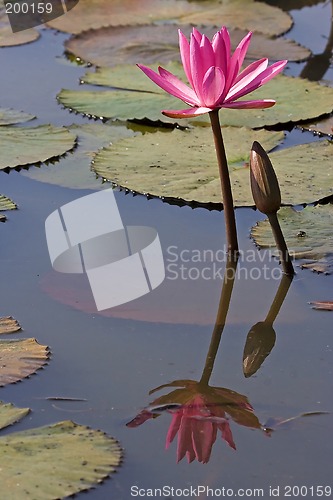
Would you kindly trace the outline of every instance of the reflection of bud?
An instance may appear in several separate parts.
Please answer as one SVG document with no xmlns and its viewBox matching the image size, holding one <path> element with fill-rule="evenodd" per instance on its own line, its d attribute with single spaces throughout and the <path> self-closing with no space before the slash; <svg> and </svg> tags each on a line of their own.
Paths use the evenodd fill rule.
<svg viewBox="0 0 333 500">
<path fill-rule="evenodd" d="M 258 210 L 265 214 L 275 213 L 279 210 L 281 203 L 281 194 L 277 178 L 270 160 L 267 154 L 260 144 L 256 140 L 252 146 L 250 160 L 250 179 L 253 198 Z"/>
</svg>

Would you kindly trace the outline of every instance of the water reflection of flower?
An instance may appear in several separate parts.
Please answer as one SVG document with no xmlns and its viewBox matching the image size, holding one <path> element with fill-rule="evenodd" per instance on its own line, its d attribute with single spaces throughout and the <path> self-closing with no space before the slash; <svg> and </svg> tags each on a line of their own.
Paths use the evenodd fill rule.
<svg viewBox="0 0 333 500">
<path fill-rule="evenodd" d="M 166 438 L 167 450 L 177 435 L 177 463 L 186 456 L 189 463 L 195 460 L 202 463 L 207 463 L 210 459 L 212 448 L 220 432 L 224 441 L 232 448 L 236 449 L 230 426 L 230 420 L 240 425 L 252 428 L 261 428 L 260 423 L 246 397 L 234 391 L 220 387 L 211 387 L 203 383 L 189 380 L 180 380 L 154 389 L 151 393 L 166 387 L 181 387 L 168 394 L 157 398 L 150 407 L 143 410 L 126 426 L 131 427 L 137 427 L 149 419 L 158 417 L 164 410 L 172 415 L 172 419 Z"/>
</svg>

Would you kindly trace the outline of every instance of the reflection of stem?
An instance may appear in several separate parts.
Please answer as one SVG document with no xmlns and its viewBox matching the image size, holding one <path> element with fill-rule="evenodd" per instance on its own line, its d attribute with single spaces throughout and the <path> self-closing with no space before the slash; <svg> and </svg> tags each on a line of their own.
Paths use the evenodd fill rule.
<svg viewBox="0 0 333 500">
<path fill-rule="evenodd" d="M 277 213 L 273 212 L 274 213 L 268 213 L 267 215 L 273 232 L 277 247 L 280 253 L 281 260 L 282 266 L 284 271 L 287 275 L 292 276 L 295 274 L 290 256 L 287 247 L 280 225 L 278 220 Z"/>
<path fill-rule="evenodd" d="M 230 302 L 232 292 L 234 283 L 238 259 L 236 256 L 228 255 L 220 299 L 216 320 L 208 353 L 206 359 L 205 367 L 199 383 L 208 385 L 212 372 L 220 341 L 225 324 Z"/>
<path fill-rule="evenodd" d="M 227 241 L 228 251 L 230 254 L 234 253 L 234 254 L 238 253 L 238 247 L 237 234 L 232 194 L 229 173 L 223 139 L 219 119 L 218 110 L 213 110 L 209 112 L 213 134 L 220 175 L 222 195 L 225 217 L 225 222 Z"/>
<path fill-rule="evenodd" d="M 316 54 L 311 56 L 301 72 L 300 76 L 307 79 L 311 81 L 316 81 L 321 80 L 330 66 L 330 62 L 332 57 L 333 43 L 333 0 L 332 0 L 331 17 L 332 20 L 331 27 L 326 46 L 324 50 L 321 54 Z"/>
<path fill-rule="evenodd" d="M 275 296 L 272 304 L 264 322 L 268 324 L 272 325 L 276 318 L 281 308 L 293 279 L 293 275 L 284 274 L 286 275 L 283 275 L 279 286 Z"/>
</svg>

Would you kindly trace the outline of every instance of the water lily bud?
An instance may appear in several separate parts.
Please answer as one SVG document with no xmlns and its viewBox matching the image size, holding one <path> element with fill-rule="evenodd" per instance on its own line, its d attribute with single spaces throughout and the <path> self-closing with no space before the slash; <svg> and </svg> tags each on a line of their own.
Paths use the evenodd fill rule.
<svg viewBox="0 0 333 500">
<path fill-rule="evenodd" d="M 271 162 L 266 152 L 256 140 L 252 146 L 250 158 L 250 177 L 252 194 L 256 206 L 262 213 L 267 214 L 276 213 L 279 209 L 281 205 L 281 194 L 277 178 Z"/>
</svg>

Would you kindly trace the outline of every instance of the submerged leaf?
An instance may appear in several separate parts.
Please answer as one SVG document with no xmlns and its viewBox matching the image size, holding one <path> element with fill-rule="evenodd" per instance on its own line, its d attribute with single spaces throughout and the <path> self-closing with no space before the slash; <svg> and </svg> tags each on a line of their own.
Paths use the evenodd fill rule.
<svg viewBox="0 0 333 500">
<path fill-rule="evenodd" d="M 43 162 L 51 158 L 63 155 L 74 147 L 76 139 L 74 135 L 64 128 L 56 127 L 49 125 L 42 125 L 37 127 L 22 128 L 10 127 L 0 127 L 1 154 L 0 159 L 0 169 L 9 168 Z"/>
<path fill-rule="evenodd" d="M 332 233 L 333 219 L 333 205 L 329 204 L 325 205 L 308 206 L 301 211 L 297 211 L 289 207 L 282 208 L 278 213 L 279 221 L 290 253 L 293 258 L 309 261 L 301 264 L 301 268 L 308 268 L 319 273 L 323 273 L 330 274 L 333 270 L 333 237 Z M 264 219 L 251 229 L 251 236 L 259 247 L 276 247 L 268 219 Z"/>
<path fill-rule="evenodd" d="M 315 133 L 320 134 L 328 135 L 332 137 L 333 135 L 333 116 L 328 117 L 322 120 L 308 123 L 303 123 L 301 127 L 304 130 L 308 130 Z"/>
<path fill-rule="evenodd" d="M 0 401 L 0 430 L 20 420 L 24 417 L 30 412 L 30 408 L 18 408 L 11 404 Z M 0 474 L 1 477 L 1 471 Z"/>
<path fill-rule="evenodd" d="M 304 79 L 279 75 L 268 83 L 249 95 L 249 99 L 262 99 L 273 98 L 277 101 L 274 107 L 262 110 L 258 109 L 221 109 L 220 116 L 222 125 L 243 126 L 254 128 L 297 122 L 312 119 L 331 112 L 333 108 L 333 89 Z M 160 120 L 164 122 L 176 121 L 164 117 L 160 111 L 164 109 L 177 109 L 182 107 L 182 103 L 166 93 L 161 91 L 146 78 L 144 89 L 148 92 L 108 91 L 101 92 L 97 91 L 63 90 L 58 94 L 59 101 L 65 106 L 84 114 L 107 118 L 115 118 L 123 120 L 140 120 L 147 118 L 153 121 Z M 126 69 L 121 79 L 123 88 L 130 89 L 142 90 L 142 76 L 138 75 L 139 69 L 134 66 Z M 119 85 L 119 69 L 115 73 L 115 80 L 111 70 L 103 73 L 103 85 L 114 86 Z M 203 115 L 191 121 L 195 123 L 209 123 L 209 115 Z M 317 106 L 309 106 L 310 102 L 315 102 Z M 89 81 L 93 83 L 93 77 L 88 77 Z M 183 120 L 178 121 L 184 125 Z"/>
<path fill-rule="evenodd" d="M 7 317 L 0 317 L 0 334 L 10 334 L 21 330 L 21 327 L 17 320 L 10 316 L 5 316 Z"/>
<path fill-rule="evenodd" d="M 0 340 L 0 364 L 1 368 L 0 375 L 0 387 L 15 382 L 20 381 L 24 378 L 29 376 L 34 373 L 40 368 L 47 363 L 49 354 L 47 346 L 42 346 L 33 338 L 17 340 Z"/>
<path fill-rule="evenodd" d="M 313 305 L 313 309 L 320 310 L 324 310 L 333 311 L 333 302 L 331 301 L 313 301 L 309 303 L 312 305 Z"/>
<path fill-rule="evenodd" d="M 65 43 L 65 47 L 68 52 L 85 61 L 98 66 L 113 66 L 127 64 L 135 65 L 137 63 L 146 64 L 165 64 L 171 61 L 180 61 L 179 52 L 178 35 L 176 26 L 172 28 L 168 25 L 143 25 L 141 26 L 109 26 L 94 30 L 85 31 L 73 37 Z M 307 59 L 312 52 L 290 40 L 282 38 L 275 39 L 261 33 L 256 33 L 252 38 L 250 46 L 246 55 L 246 59 L 259 59 L 266 57 L 271 60 L 287 59 L 291 61 L 299 61 Z M 246 35 L 247 31 L 236 29 L 230 29 L 232 51 L 236 48 L 241 39 Z M 215 26 L 200 26 L 200 30 L 211 39 L 217 30 Z M 181 25 L 181 31 L 189 37 L 193 27 L 192 25 Z"/>
<path fill-rule="evenodd" d="M 93 168 L 99 175 L 121 186 L 137 192 L 166 197 L 178 197 L 189 201 L 194 200 L 204 203 L 221 201 L 221 189 L 218 169 L 216 163 L 216 155 L 211 130 L 207 128 L 197 128 L 186 131 L 158 132 L 122 140 L 115 144 L 101 150 L 94 159 Z M 256 137 L 269 150 L 275 147 L 283 138 L 283 132 L 254 131 L 243 128 L 230 128 L 223 129 L 230 169 L 238 167 L 249 160 L 251 146 Z M 253 206 L 252 197 L 245 201 Z M 236 191 L 238 186 L 234 185 Z"/>
<path fill-rule="evenodd" d="M 124 137 L 129 137 L 135 134 L 124 126 L 110 126 L 107 124 L 90 123 L 82 125 L 73 125 L 69 127 L 70 131 L 77 135 L 78 146 L 73 153 L 60 160 L 56 165 L 48 165 L 41 168 L 37 168 L 26 170 L 21 172 L 22 175 L 33 179 L 39 181 L 71 188 L 88 189 L 102 187 L 101 178 L 96 182 L 96 174 L 90 170 L 90 164 L 93 156 L 99 149 Z"/>
<path fill-rule="evenodd" d="M 13 433 L 0 438 L 0 453 L 3 460 L 0 471 L 1 491 L 3 498 L 20 499 L 30 497 L 36 500 L 53 500 L 71 496 L 81 491 L 88 490 L 100 483 L 120 466 L 122 457 L 121 448 L 116 440 L 100 431 L 87 428 L 69 421 L 64 421 L 53 425 Z"/>
</svg>

